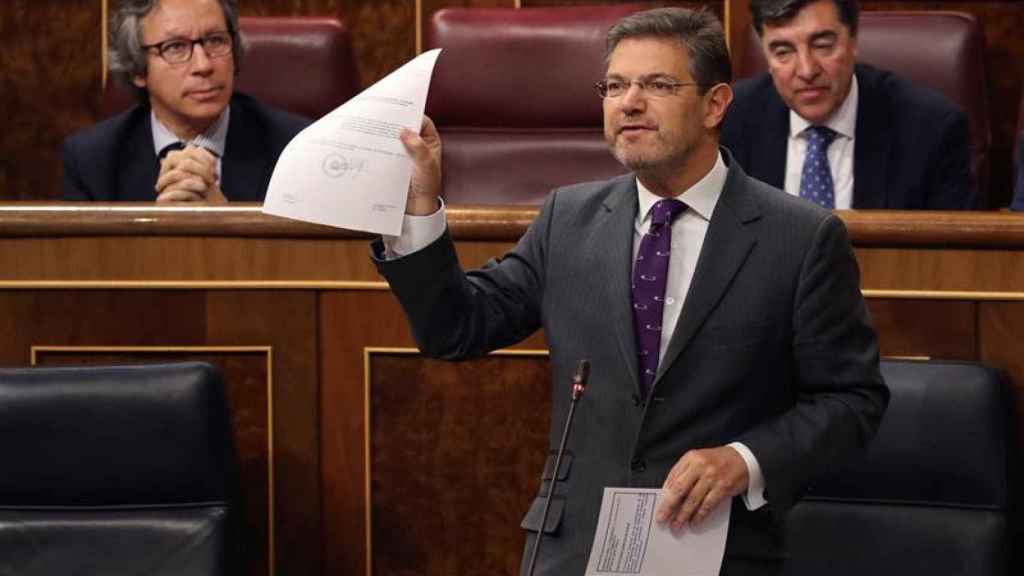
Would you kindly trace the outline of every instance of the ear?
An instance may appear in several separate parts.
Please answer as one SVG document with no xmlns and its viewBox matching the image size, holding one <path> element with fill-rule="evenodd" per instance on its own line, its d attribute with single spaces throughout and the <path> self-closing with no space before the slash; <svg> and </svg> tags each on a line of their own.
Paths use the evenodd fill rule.
<svg viewBox="0 0 1024 576">
<path fill-rule="evenodd" d="M 135 75 L 132 79 L 132 84 L 141 89 L 147 89 L 147 81 L 145 76 L 139 75 Z"/>
<path fill-rule="evenodd" d="M 733 98 L 733 92 L 730 85 L 725 83 L 719 83 L 708 90 L 704 97 L 704 127 L 709 130 L 717 128 L 721 123 Z"/>
</svg>

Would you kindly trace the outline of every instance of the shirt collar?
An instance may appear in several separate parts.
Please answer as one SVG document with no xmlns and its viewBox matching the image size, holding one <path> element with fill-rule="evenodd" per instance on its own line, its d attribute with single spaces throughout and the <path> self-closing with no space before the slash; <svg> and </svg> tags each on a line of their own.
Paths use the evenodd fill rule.
<svg viewBox="0 0 1024 576">
<path fill-rule="evenodd" d="M 840 107 L 823 125 L 849 139 L 854 139 L 857 118 L 858 88 L 857 78 L 855 74 L 852 79 L 849 93 Z M 801 135 L 811 124 L 805 119 L 791 109 L 790 114 L 790 138 L 795 138 Z"/>
<path fill-rule="evenodd" d="M 710 171 L 690 188 L 685 190 L 675 197 L 685 203 L 690 211 L 709 221 L 724 187 L 728 171 L 720 152 L 719 152 L 715 163 Z M 637 177 L 638 199 L 639 203 L 638 222 L 641 223 L 649 218 L 650 210 L 656 202 L 665 199 L 648 190 Z"/>
<path fill-rule="evenodd" d="M 226 139 L 230 113 L 230 107 L 228 105 L 217 120 L 204 133 L 197 136 L 187 143 L 207 149 L 219 157 L 223 157 L 226 145 Z M 159 121 L 154 112 L 151 111 L 151 123 L 153 138 L 154 150 L 158 153 L 168 145 L 182 141 Z"/>
</svg>

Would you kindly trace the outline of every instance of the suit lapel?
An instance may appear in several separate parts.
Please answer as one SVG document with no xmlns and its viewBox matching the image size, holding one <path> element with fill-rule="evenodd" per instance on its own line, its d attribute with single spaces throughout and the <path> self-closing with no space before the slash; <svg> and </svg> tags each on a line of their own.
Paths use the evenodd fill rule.
<svg viewBox="0 0 1024 576">
<path fill-rule="evenodd" d="M 116 166 L 119 173 L 115 176 L 117 187 L 114 198 L 129 201 L 152 201 L 156 199 L 155 186 L 159 170 L 156 154 L 154 147 L 150 112 L 148 107 L 142 107 L 128 130 L 119 150 L 119 156 Z"/>
<path fill-rule="evenodd" d="M 632 272 L 634 226 L 637 210 L 637 192 L 635 178 L 632 174 L 619 182 L 605 200 L 604 207 L 606 211 L 603 221 L 593 228 L 596 240 L 592 245 L 600 247 L 591 256 L 599 278 L 608 279 L 604 283 L 606 311 L 611 317 L 622 360 L 632 380 L 634 390 L 639 392 L 637 349 L 633 323 L 631 282 Z"/>
<path fill-rule="evenodd" d="M 246 119 L 246 108 L 235 99 L 232 100 L 228 132 L 222 164 L 222 190 L 228 199 L 236 201 L 261 200 L 268 183 L 272 166 L 268 154 L 267 147 L 254 121 Z"/>
<path fill-rule="evenodd" d="M 726 184 L 712 216 L 693 278 L 684 306 L 664 357 L 660 363 L 655 388 L 667 369 L 690 343 L 708 316 L 716 307 L 756 243 L 756 237 L 745 225 L 760 217 L 759 207 L 745 192 L 747 177 L 735 162 L 725 154 L 730 163 Z"/>
<path fill-rule="evenodd" d="M 876 88 L 877 78 L 871 69 L 858 65 L 856 69 L 858 84 L 858 98 L 854 158 L 854 189 L 852 207 L 856 209 L 869 209 L 886 208 L 887 188 L 887 161 L 891 144 L 888 114 L 890 107 L 884 100 L 888 96 Z"/>
</svg>

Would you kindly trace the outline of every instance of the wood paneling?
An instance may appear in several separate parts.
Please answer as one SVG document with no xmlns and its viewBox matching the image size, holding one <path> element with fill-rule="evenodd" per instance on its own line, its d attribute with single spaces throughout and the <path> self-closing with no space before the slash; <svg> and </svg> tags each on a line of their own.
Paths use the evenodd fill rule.
<svg viewBox="0 0 1024 576">
<path fill-rule="evenodd" d="M 0 198 L 11 200 L 37 199 L 53 196 L 60 191 L 61 160 L 59 154 L 61 142 L 66 135 L 95 121 L 100 84 L 100 45 L 101 11 L 100 0 L 8 0 L 0 6 L 0 35 L 4 40 L 4 49 L 0 51 L 0 102 L 2 135 L 0 139 Z"/>
<path fill-rule="evenodd" d="M 410 354 L 371 352 L 368 359 L 371 540 L 372 573 L 377 576 L 421 575 L 425 576 L 517 574 L 525 538 L 518 524 L 536 492 L 547 448 L 551 398 L 550 370 L 545 354 L 497 355 L 465 363 L 445 363 Z"/>
<path fill-rule="evenodd" d="M 970 360 L 978 357 L 978 349 L 976 328 L 977 304 L 968 301 L 902 300 L 878 298 L 867 301 L 874 326 L 880 335 L 880 352 L 883 357 L 906 357 L 954 360 Z"/>
</svg>

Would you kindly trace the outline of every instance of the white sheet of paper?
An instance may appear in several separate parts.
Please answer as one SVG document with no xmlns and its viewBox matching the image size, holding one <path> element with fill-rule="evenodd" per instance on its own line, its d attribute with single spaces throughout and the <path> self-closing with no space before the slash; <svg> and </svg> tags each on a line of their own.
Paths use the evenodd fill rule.
<svg viewBox="0 0 1024 576">
<path fill-rule="evenodd" d="M 624 575 L 651 576 L 717 576 L 721 569 L 731 510 L 730 502 L 723 503 L 696 527 L 687 526 L 677 535 L 655 521 L 655 510 L 661 499 L 661 489 L 616 488 L 606 487 L 604 493 L 599 520 L 585 576 Z"/>
<path fill-rule="evenodd" d="M 403 127 L 419 132 L 430 81 L 440 48 L 421 54 L 300 132 L 285 148 L 278 160 L 271 178 L 263 208 L 263 213 L 354 230 L 393 235 L 400 233 L 406 203 L 412 163 L 398 136 Z"/>
</svg>

